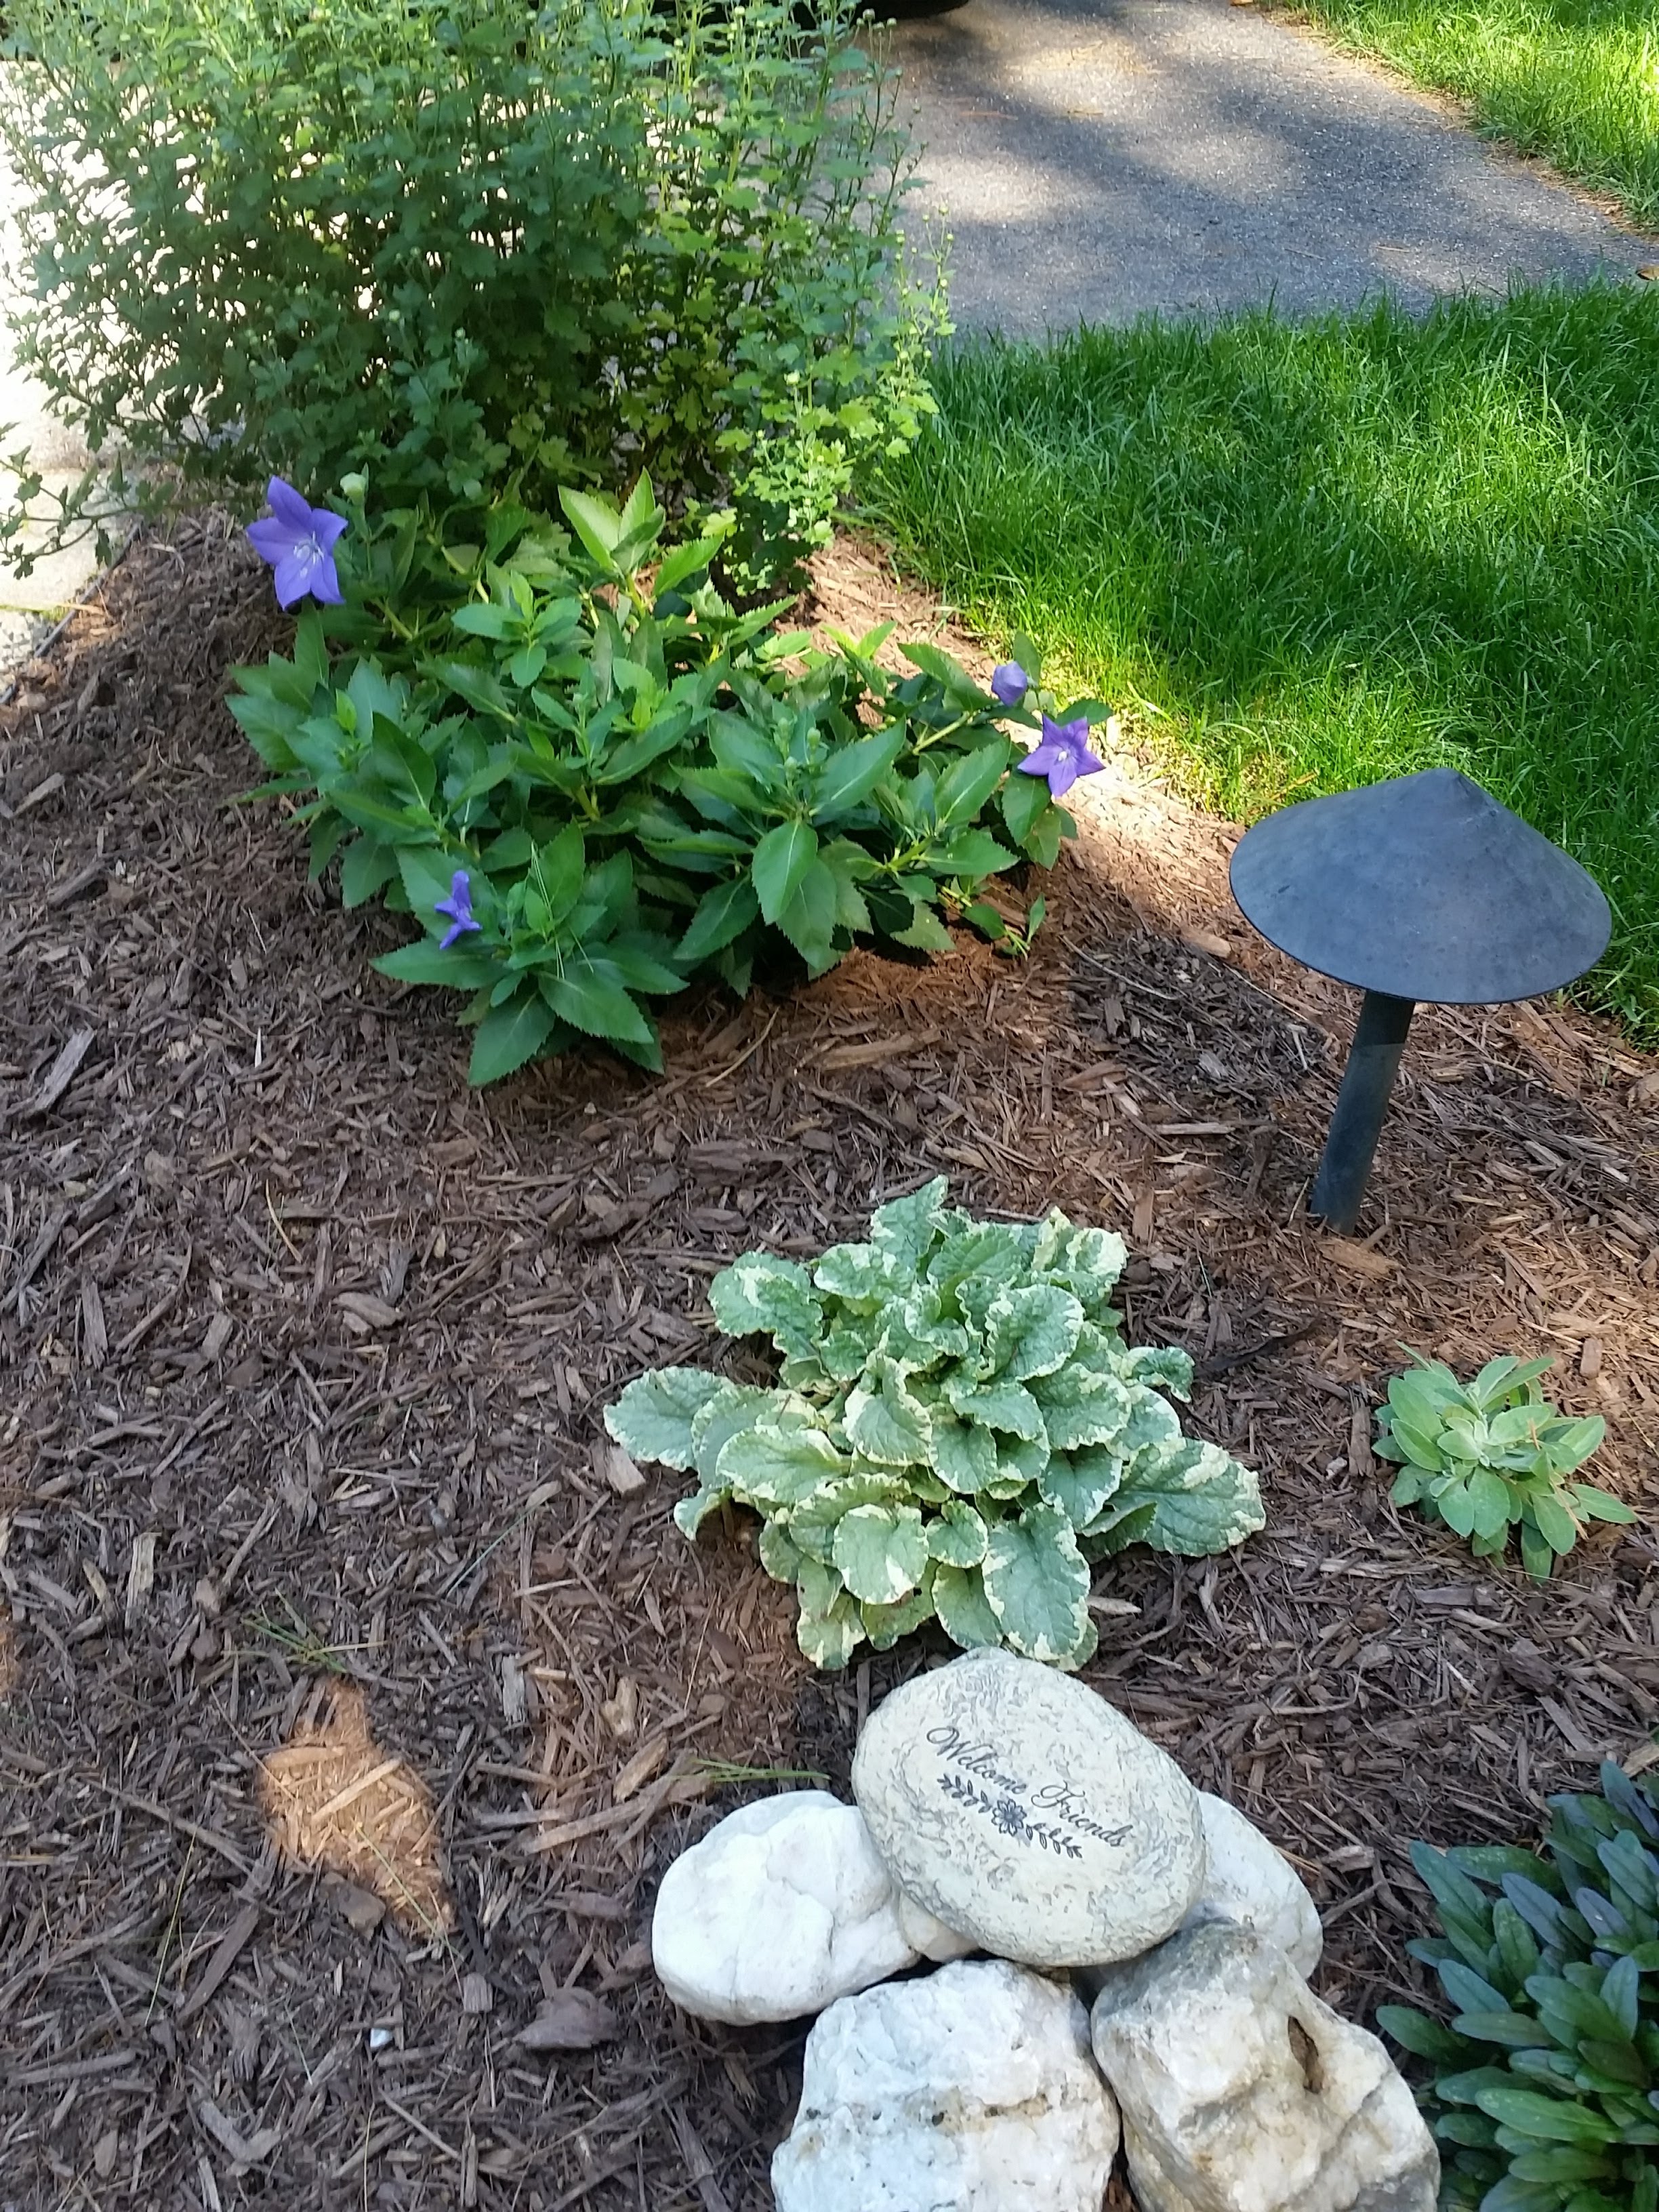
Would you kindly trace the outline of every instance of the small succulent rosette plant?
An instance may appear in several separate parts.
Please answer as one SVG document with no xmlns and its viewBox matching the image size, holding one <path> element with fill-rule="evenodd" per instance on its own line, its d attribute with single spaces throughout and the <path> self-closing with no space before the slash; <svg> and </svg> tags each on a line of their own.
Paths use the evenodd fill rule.
<svg viewBox="0 0 1659 2212">
<path fill-rule="evenodd" d="M 732 1336 L 769 1334 L 782 1360 L 776 1387 L 757 1386 L 690 1367 L 658 1370 L 635 1379 L 605 1414 L 609 1432 L 635 1456 L 697 1474 L 698 1490 L 674 1510 L 688 1537 L 732 1502 L 760 1516 L 759 1559 L 769 1574 L 799 1590 L 800 1648 L 821 1667 L 842 1668 L 865 1638 L 882 1650 L 933 1617 L 963 1648 L 996 1644 L 1068 1669 L 1084 1664 L 1097 1644 L 1088 1606 L 1091 1564 L 1136 1541 L 1188 1556 L 1222 1552 L 1265 1524 L 1255 1475 L 1215 1445 L 1186 1437 L 1169 1399 L 1188 1395 L 1192 1363 L 1182 1350 L 1127 1346 L 1110 1298 L 1127 1255 L 1115 1233 L 1073 1224 L 1057 1209 L 1038 1224 L 992 1223 L 949 1207 L 943 1177 L 875 1211 L 868 1243 L 833 1246 L 811 1268 L 759 1252 L 745 1255 L 714 1279 L 709 1296 L 716 1320 Z"/>
<path fill-rule="evenodd" d="M 1601 1767 L 1600 1792 L 1553 1796 L 1550 1831 L 1539 1853 L 1505 1846 L 1413 1847 L 1413 1862 L 1437 1905 L 1443 1934 L 1408 1946 L 1437 1973 L 1451 2016 L 1448 2022 L 1411 2007 L 1379 2007 L 1378 2025 L 1431 2069 L 1416 2094 L 1443 2150 L 1443 2212 L 1659 2212 L 1659 1816 L 1650 1778 L 1637 1783 L 1611 1761 Z"/>
<path fill-rule="evenodd" d="M 1591 1484 L 1567 1480 L 1603 1442 L 1606 1423 L 1598 1416 L 1567 1419 L 1543 1397 L 1539 1381 L 1554 1362 L 1493 1358 L 1466 1385 L 1443 1363 L 1424 1361 L 1390 1381 L 1387 1403 L 1378 1413 L 1377 1454 L 1401 1468 L 1390 1492 L 1396 1505 L 1415 1505 L 1467 1540 L 1476 1556 L 1496 1557 L 1505 1551 L 1511 1529 L 1517 1530 L 1522 1565 L 1532 1577 L 1547 1579 L 1556 1559 L 1570 1553 L 1588 1521 L 1632 1523 L 1637 1516 L 1622 1501 Z"/>
</svg>

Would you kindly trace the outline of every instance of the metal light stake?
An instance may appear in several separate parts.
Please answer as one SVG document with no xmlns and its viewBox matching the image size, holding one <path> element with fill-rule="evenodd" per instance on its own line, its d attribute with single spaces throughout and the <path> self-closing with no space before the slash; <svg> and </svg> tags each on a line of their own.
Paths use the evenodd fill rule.
<svg viewBox="0 0 1659 2212">
<path fill-rule="evenodd" d="M 1461 773 L 1443 768 L 1291 806 L 1255 825 L 1236 848 L 1230 872 L 1234 896 L 1245 916 L 1268 941 L 1311 969 L 1365 993 L 1310 1208 L 1340 1232 L 1355 1226 L 1414 1007 L 1419 1003 L 1486 1005 L 1528 999 L 1564 987 L 1599 960 L 1610 934 L 1610 913 L 1601 890 L 1582 867 Z"/>
</svg>

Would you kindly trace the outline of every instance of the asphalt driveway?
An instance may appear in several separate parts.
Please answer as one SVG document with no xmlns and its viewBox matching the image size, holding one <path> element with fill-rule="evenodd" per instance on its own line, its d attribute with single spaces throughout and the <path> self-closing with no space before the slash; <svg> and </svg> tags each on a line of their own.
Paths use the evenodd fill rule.
<svg viewBox="0 0 1659 2212">
<path fill-rule="evenodd" d="M 963 4 L 899 23 L 894 45 L 926 155 L 909 220 L 919 224 L 943 208 L 952 236 L 953 307 L 957 325 L 1031 334 L 1084 321 L 1126 322 L 1144 311 L 1200 314 L 1272 301 L 1290 315 L 1357 304 L 1384 288 L 1415 307 L 1449 291 L 1503 292 L 1511 277 L 1578 281 L 1659 259 L 1659 241 L 1637 237 L 1547 173 L 1480 141 L 1444 110 L 1259 9 L 1219 0 L 963 0 Z"/>
</svg>

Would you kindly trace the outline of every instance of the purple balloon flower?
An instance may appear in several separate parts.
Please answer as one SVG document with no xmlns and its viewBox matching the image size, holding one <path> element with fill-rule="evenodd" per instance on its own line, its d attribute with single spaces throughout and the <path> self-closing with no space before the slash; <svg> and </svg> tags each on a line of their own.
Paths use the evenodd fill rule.
<svg viewBox="0 0 1659 2212">
<path fill-rule="evenodd" d="M 481 926 L 473 915 L 471 902 L 469 873 L 463 869 L 453 872 L 449 898 L 435 902 L 434 912 L 439 917 L 447 920 L 451 926 L 441 940 L 440 949 L 447 950 L 465 933 L 480 931 Z"/>
<path fill-rule="evenodd" d="M 1079 777 L 1101 771 L 1105 764 L 1088 750 L 1089 723 L 1085 716 L 1061 726 L 1045 714 L 1042 718 L 1042 740 L 1017 765 L 1022 773 L 1047 777 L 1052 799 L 1060 799 Z"/>
<path fill-rule="evenodd" d="M 989 687 L 992 695 L 1000 705 L 1009 708 L 1018 707 L 1030 686 L 1030 678 L 1019 663 L 1012 661 L 998 665 L 993 672 Z"/>
<path fill-rule="evenodd" d="M 343 598 L 331 550 L 347 527 L 347 521 L 326 509 L 313 508 L 294 488 L 278 477 L 270 479 L 266 494 L 272 514 L 251 525 L 246 534 L 258 555 L 274 568 L 276 597 L 286 611 L 308 592 L 320 604 L 339 605 Z"/>
</svg>

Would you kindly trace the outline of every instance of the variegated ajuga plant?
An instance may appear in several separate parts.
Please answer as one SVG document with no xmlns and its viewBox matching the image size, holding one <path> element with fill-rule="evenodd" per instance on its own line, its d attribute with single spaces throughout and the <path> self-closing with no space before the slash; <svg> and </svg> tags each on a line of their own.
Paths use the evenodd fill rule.
<svg viewBox="0 0 1659 2212">
<path fill-rule="evenodd" d="M 810 1268 L 763 1254 L 748 1254 L 714 1278 L 709 1296 L 716 1320 L 732 1336 L 769 1334 L 783 1358 L 776 1388 L 757 1387 L 691 1367 L 658 1370 L 633 1381 L 605 1416 L 611 1434 L 636 1457 L 697 1473 L 699 1487 L 674 1513 L 688 1537 L 729 1500 L 759 1514 L 761 1563 L 800 1593 L 800 1648 L 821 1667 L 840 1668 L 865 1638 L 879 1650 L 934 1616 L 960 1646 L 998 1644 L 1068 1669 L 1085 1662 L 1097 1644 L 1089 1613 L 1090 1563 L 1138 1541 L 1188 1556 L 1218 1553 L 1264 1525 L 1256 1476 L 1213 1444 L 1188 1439 L 1168 1399 L 1188 1396 L 1192 1362 L 1180 1349 L 1130 1348 L 1110 1298 L 1127 1255 L 1115 1233 L 1073 1224 L 1057 1209 L 1039 1224 L 988 1223 L 948 1206 L 944 1178 L 875 1211 L 869 1242 L 834 1246 Z"/>
</svg>

